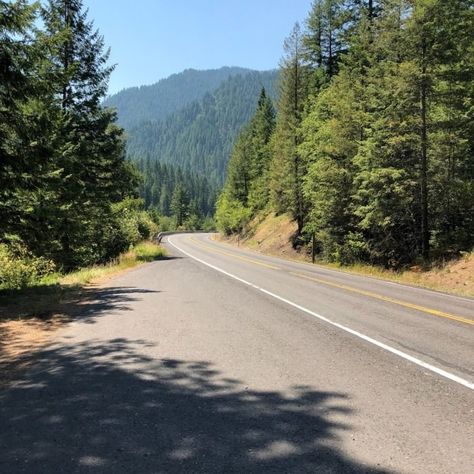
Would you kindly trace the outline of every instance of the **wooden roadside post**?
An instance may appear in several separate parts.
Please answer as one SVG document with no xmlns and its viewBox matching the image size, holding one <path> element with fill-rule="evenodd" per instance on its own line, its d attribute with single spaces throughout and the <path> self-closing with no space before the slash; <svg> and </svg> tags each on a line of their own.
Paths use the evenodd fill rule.
<svg viewBox="0 0 474 474">
<path fill-rule="evenodd" d="M 312 262 L 314 265 L 315 261 L 315 249 L 316 251 L 315 244 L 315 232 L 313 232 L 312 235 Z"/>
</svg>

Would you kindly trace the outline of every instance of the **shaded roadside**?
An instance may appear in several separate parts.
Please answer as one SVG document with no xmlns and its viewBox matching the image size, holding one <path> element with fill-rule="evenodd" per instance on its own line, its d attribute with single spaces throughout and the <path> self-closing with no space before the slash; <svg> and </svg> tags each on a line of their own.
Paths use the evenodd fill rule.
<svg viewBox="0 0 474 474">
<path fill-rule="evenodd" d="M 100 288 L 103 283 L 148 262 L 170 259 L 162 247 L 153 242 L 143 241 L 108 264 L 88 267 L 63 276 L 55 274 L 44 280 L 20 289 L 12 289 L 0 288 L 0 387 L 17 377 L 18 373 L 32 362 L 35 351 L 49 343 L 53 332 L 66 323 L 79 317 L 83 318 L 92 313 L 97 315 L 104 311 L 117 307 L 119 299 L 124 305 L 129 297 L 124 296 L 141 290 L 118 288 Z"/>
<path fill-rule="evenodd" d="M 96 283 L 70 284 L 56 282 L 49 284 L 43 284 L 20 289 L 6 289 L 0 290 L 0 387 L 17 377 L 19 372 L 29 365 L 32 361 L 36 351 L 50 342 L 51 337 L 55 330 L 67 323 L 78 318 L 83 319 L 91 315 L 97 316 L 103 312 L 115 308 L 126 308 L 127 303 L 134 299 L 132 294 L 147 291 L 134 288 L 100 287 L 101 281 L 96 279 Z M 109 279 L 137 267 L 131 267 L 126 269 L 121 269 L 105 276 Z M 160 260 L 168 258 L 160 256 Z"/>
</svg>

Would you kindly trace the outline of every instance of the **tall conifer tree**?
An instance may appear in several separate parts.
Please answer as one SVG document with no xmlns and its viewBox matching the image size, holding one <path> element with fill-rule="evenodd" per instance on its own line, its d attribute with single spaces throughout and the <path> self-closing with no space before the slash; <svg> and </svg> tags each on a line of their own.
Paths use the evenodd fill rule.
<svg viewBox="0 0 474 474">
<path fill-rule="evenodd" d="M 304 61 L 302 41 L 302 33 L 300 27 L 297 23 L 284 44 L 285 55 L 282 60 L 280 74 L 280 92 L 275 133 L 273 140 L 274 152 L 272 167 L 271 187 L 274 206 L 280 212 L 290 212 L 298 226 L 298 234 L 302 233 L 306 212 L 303 190 L 303 177 L 305 172 L 298 148 L 301 141 L 300 128 L 308 92 L 308 69 Z"/>
</svg>

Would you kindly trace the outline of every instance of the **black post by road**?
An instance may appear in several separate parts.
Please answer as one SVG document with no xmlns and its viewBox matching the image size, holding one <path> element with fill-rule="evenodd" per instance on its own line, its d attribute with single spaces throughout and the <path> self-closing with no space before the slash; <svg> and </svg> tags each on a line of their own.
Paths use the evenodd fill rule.
<svg viewBox="0 0 474 474">
<path fill-rule="evenodd" d="M 312 262 L 314 265 L 315 261 L 315 234 L 313 231 L 312 236 Z"/>
</svg>

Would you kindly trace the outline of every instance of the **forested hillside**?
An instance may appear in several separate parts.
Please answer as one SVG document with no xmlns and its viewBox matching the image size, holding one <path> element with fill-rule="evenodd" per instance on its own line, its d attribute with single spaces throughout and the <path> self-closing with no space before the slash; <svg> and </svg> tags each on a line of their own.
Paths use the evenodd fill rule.
<svg viewBox="0 0 474 474">
<path fill-rule="evenodd" d="M 168 226 L 181 226 L 185 225 L 188 230 L 202 229 L 206 216 L 211 221 L 218 192 L 218 188 L 214 185 L 204 176 L 187 170 L 183 171 L 179 166 L 163 164 L 149 158 L 135 161 L 143 176 L 139 189 L 146 208 L 155 211 L 160 217 L 160 224 L 164 222 L 163 216 L 168 217 L 173 216 L 175 220 Z M 213 228 L 212 221 L 209 225 Z"/>
<path fill-rule="evenodd" d="M 226 233 L 241 232 L 252 218 L 263 212 L 289 213 L 298 225 L 293 241 L 295 246 L 307 246 L 313 238 L 315 251 L 322 259 L 346 263 L 365 261 L 391 267 L 448 256 L 471 250 L 474 244 L 474 10 L 471 0 L 369 0 L 363 1 L 315 0 L 303 29 L 296 25 L 284 45 L 284 56 L 281 64 L 278 112 L 275 119 L 265 96 L 261 98 L 254 116 L 241 133 L 232 152 L 225 187 L 219 199 L 216 217 L 220 229 Z"/>
<path fill-rule="evenodd" d="M 113 68 L 107 66 L 107 55 L 103 39 L 86 16 L 80 0 L 52 0 L 39 4 L 20 0 L 13 2 L 0 2 L 0 288 L 24 286 L 55 270 L 68 271 L 79 267 L 108 261 L 140 240 L 150 236 L 156 227 L 137 198 L 138 173 L 125 158 L 123 130 L 115 124 L 115 112 L 100 106 Z"/>
<path fill-rule="evenodd" d="M 138 87 L 127 88 L 107 98 L 104 102 L 105 107 L 116 108 L 118 115 L 118 123 L 128 130 L 147 120 L 161 120 L 192 102 L 202 99 L 206 93 L 211 93 L 224 81 L 233 75 L 250 71 L 246 69 L 237 67 L 223 67 L 215 70 L 205 70 L 201 71 L 188 69 L 178 74 L 174 74 L 151 85 L 145 85 Z"/>
<path fill-rule="evenodd" d="M 212 93 L 207 93 L 201 101 L 193 102 L 164 120 L 144 122 L 127 131 L 128 142 L 127 147 L 130 157 L 135 160 L 148 156 L 153 160 L 180 166 L 184 169 L 204 175 L 214 184 L 222 184 L 230 152 L 236 136 L 244 123 L 249 120 L 257 103 L 260 92 L 263 86 L 271 97 L 275 97 L 277 71 L 259 72 L 254 71 L 229 77 Z"/>
</svg>

